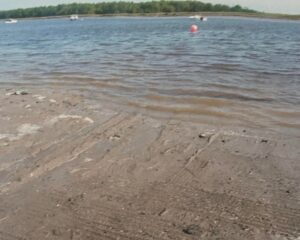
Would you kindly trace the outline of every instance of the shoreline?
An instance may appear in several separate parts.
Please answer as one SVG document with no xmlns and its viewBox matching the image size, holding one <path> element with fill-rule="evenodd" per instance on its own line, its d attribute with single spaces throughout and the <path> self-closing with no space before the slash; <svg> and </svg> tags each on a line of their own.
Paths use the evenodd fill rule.
<svg viewBox="0 0 300 240">
<path fill-rule="evenodd" d="M 78 16 L 81 17 L 100 17 L 98 18 L 105 17 L 184 17 L 196 15 L 202 15 L 206 17 L 239 17 L 250 18 L 282 20 L 288 20 L 299 21 L 300 19 L 300 15 L 277 14 L 275 13 L 249 13 L 227 12 L 174 12 L 172 13 L 155 13 L 133 14 L 125 14 L 127 13 L 121 14 L 83 14 Z M 63 15 L 61 16 L 36 17 L 22 18 L 17 18 L 15 19 L 22 20 L 29 20 L 50 19 L 54 19 L 69 18 L 69 15 Z M 0 19 L 0 21 L 5 21 L 5 19 Z"/>
<path fill-rule="evenodd" d="M 300 148 L 298 138 L 245 128 L 241 129 L 225 129 L 173 119 L 161 119 L 148 116 L 138 112 L 127 111 L 124 107 L 114 108 L 102 101 L 89 99 L 79 91 L 64 91 L 57 88 L 34 88 L 26 90 L 0 88 L 1 113 L 0 118 L 0 239 L 18 238 L 36 240 L 48 238 L 71 239 L 170 239 L 184 239 L 188 240 L 201 239 L 264 240 L 268 239 L 297 240 L 300 235 L 299 172 L 299 164 Z"/>
</svg>

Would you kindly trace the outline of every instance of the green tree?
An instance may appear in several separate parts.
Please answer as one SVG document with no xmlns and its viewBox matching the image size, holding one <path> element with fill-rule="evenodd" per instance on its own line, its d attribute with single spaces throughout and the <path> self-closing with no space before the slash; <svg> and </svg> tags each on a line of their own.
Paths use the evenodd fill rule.
<svg viewBox="0 0 300 240">
<path fill-rule="evenodd" d="M 246 8 L 244 8 L 239 5 L 230 8 L 230 7 L 226 5 L 218 4 L 214 5 L 210 3 L 205 3 L 198 1 L 166 1 L 162 0 L 160 1 L 153 1 L 134 3 L 136 2 L 126 2 L 122 1 L 116 2 L 103 2 L 94 4 L 84 3 L 61 4 L 56 6 L 48 6 L 24 9 L 18 9 L 6 11 L 0 11 L 0 19 L 11 18 L 40 17 L 53 16 L 77 14 L 104 14 L 133 13 L 153 13 L 164 12 L 168 13 L 173 12 L 193 12 L 206 11 L 227 12 L 231 11 L 238 12 L 256 12 Z"/>
</svg>

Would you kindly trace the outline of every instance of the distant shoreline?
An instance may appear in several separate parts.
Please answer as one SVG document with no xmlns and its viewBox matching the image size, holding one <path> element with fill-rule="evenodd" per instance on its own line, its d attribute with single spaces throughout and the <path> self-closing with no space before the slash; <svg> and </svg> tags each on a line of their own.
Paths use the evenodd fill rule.
<svg viewBox="0 0 300 240">
<path fill-rule="evenodd" d="M 78 16 L 83 17 L 173 17 L 186 16 L 201 15 L 209 17 L 219 16 L 232 17 L 238 17 L 255 18 L 268 19 L 291 20 L 300 20 L 300 15 L 277 14 L 273 13 L 254 13 L 232 12 L 175 12 L 167 13 L 162 12 L 158 13 L 147 13 L 129 14 L 125 13 L 121 14 L 83 14 Z M 67 18 L 70 16 L 68 15 L 63 15 L 59 16 L 36 17 L 20 18 L 15 18 L 18 19 L 22 19 L 26 20 L 33 19 L 54 19 Z M 0 21 L 5 21 L 5 19 L 1 19 Z"/>
</svg>

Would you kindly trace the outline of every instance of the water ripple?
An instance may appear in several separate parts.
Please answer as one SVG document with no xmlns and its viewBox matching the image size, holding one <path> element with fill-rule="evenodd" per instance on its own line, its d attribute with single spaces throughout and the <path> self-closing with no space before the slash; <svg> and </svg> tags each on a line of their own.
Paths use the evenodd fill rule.
<svg viewBox="0 0 300 240">
<path fill-rule="evenodd" d="M 213 120 L 222 119 L 232 124 L 237 122 L 269 127 L 300 130 L 299 116 L 300 96 L 300 22 L 284 21 L 256 20 L 239 18 L 213 17 L 204 23 L 198 23 L 200 31 L 196 34 L 189 34 L 188 29 L 193 20 L 181 17 L 179 18 L 87 18 L 82 21 L 71 22 L 66 19 L 46 20 L 26 20 L 14 25 L 1 24 L 0 29 L 0 82 L 4 85 L 11 84 L 19 85 L 55 85 L 60 87 L 81 89 L 96 98 L 102 94 L 114 101 L 150 112 L 164 112 L 187 117 L 192 115 Z"/>
</svg>

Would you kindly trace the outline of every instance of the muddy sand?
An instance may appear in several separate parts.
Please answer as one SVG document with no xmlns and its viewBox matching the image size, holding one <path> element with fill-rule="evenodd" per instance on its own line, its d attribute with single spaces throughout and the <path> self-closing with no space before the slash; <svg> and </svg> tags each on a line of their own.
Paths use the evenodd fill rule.
<svg viewBox="0 0 300 240">
<path fill-rule="evenodd" d="M 79 93 L 40 89 L 30 89 L 24 93 L 14 89 L 0 89 L 0 240 L 22 239 L 31 240 L 54 239 L 126 239 L 130 240 L 159 239 L 218 239 L 239 240 L 300 239 L 300 138 L 249 129 L 231 130 L 217 129 L 197 123 L 190 123 L 177 120 L 156 118 L 139 113 L 106 106 L 100 102 L 92 102 Z"/>
</svg>

